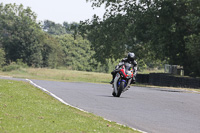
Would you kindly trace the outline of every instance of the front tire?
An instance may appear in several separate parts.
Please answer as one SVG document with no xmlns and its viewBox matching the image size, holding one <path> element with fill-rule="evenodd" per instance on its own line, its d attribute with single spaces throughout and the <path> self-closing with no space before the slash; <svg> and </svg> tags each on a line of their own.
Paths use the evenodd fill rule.
<svg viewBox="0 0 200 133">
<path fill-rule="evenodd" d="M 118 88 L 118 92 L 116 96 L 116 97 L 120 97 L 121 94 L 124 88 L 125 83 L 123 82 L 121 82 L 119 87 Z"/>
<path fill-rule="evenodd" d="M 111 94 L 115 97 L 116 97 L 116 93 L 114 92 Z"/>
</svg>

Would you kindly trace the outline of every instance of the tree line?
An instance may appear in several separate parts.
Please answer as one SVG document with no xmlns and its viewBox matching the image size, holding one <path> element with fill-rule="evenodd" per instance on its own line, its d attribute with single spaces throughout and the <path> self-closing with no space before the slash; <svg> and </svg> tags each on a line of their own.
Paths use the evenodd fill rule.
<svg viewBox="0 0 200 133">
<path fill-rule="evenodd" d="M 86 37 L 92 44 L 92 46 L 95 51 L 95 56 L 98 61 L 103 62 L 107 59 L 110 58 L 118 59 L 125 53 L 129 51 L 134 51 L 140 61 L 149 66 L 149 63 L 164 62 L 174 65 L 180 65 L 184 67 L 185 73 L 186 75 L 195 76 L 200 76 L 200 13 L 200 1 L 196 0 L 126 0 L 91 0 L 93 7 L 100 7 L 105 4 L 106 11 L 102 20 L 95 14 L 91 20 L 82 21 L 80 31 L 82 36 Z M 103 55 L 106 58 L 98 58 Z"/>
<path fill-rule="evenodd" d="M 43 22 L 37 22 L 37 15 L 28 7 L 25 9 L 23 5 L 9 4 L 3 5 L 3 3 L 0 4 L 0 65 L 3 66 L 7 65 L 13 62 L 21 61 L 31 67 L 48 67 L 52 68 L 65 67 L 68 69 L 89 71 L 108 72 L 112 71 L 120 59 L 125 57 L 128 52 L 135 52 L 140 69 L 145 68 L 152 68 L 161 66 L 165 63 L 184 66 L 185 74 L 192 76 L 200 76 L 200 33 L 200 9 L 200 2 L 196 0 L 139 0 L 123 0 L 125 1 L 117 0 L 91 0 L 93 7 L 100 7 L 101 5 L 105 5 L 106 11 L 102 20 L 95 14 L 91 20 L 83 21 L 79 23 L 71 23 L 63 22 L 63 24 L 57 24 L 53 21 L 47 20 Z"/>
<path fill-rule="evenodd" d="M 0 5 L 0 66 L 4 67 L 15 62 L 23 63 L 31 67 L 46 67 L 53 68 L 64 67 L 68 69 L 77 70 L 87 71 L 106 72 L 110 71 L 113 66 L 109 60 L 106 64 L 102 64 L 93 58 L 95 51 L 91 47 L 91 43 L 87 39 L 83 39 L 78 33 L 78 29 L 79 23 L 71 23 L 63 22 L 63 24 L 56 24 L 55 22 L 48 20 L 43 21 L 45 22 L 37 22 L 37 17 L 35 13 L 28 7 L 25 9 L 23 5 L 9 4 L 4 5 L 2 2 Z"/>
</svg>

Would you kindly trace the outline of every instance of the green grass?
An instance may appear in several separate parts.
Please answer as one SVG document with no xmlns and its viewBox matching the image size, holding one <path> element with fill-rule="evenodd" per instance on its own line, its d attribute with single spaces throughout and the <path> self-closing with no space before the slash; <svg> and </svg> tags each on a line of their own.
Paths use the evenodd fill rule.
<svg viewBox="0 0 200 133">
<path fill-rule="evenodd" d="M 80 71 L 70 70 L 57 69 L 39 68 L 30 68 L 26 67 L 26 68 L 19 67 L 18 69 L 14 69 L 11 71 L 0 71 L 0 75 L 9 76 L 20 78 L 38 79 L 47 80 L 53 80 L 69 82 L 81 82 L 100 83 L 108 83 L 111 81 L 112 77 L 113 76 L 109 73 L 105 73 L 89 72 Z M 145 70 L 141 72 L 138 73 L 146 74 L 152 72 L 164 72 L 164 70 Z"/>
<path fill-rule="evenodd" d="M 156 73 L 164 73 L 164 69 L 146 69 L 140 72 L 138 73 L 143 74 Z"/>
<path fill-rule="evenodd" d="M 0 79 L 0 132 L 3 133 L 92 133 L 96 132 L 103 133 L 128 133 L 137 132 L 127 127 L 121 126 L 113 122 L 109 122 L 100 117 L 94 115 L 90 113 L 86 113 L 78 110 L 72 107 L 65 105 L 42 91 L 26 82 L 19 81 L 5 80 Z"/>
<path fill-rule="evenodd" d="M 0 75 L 16 77 L 21 78 L 38 79 L 49 80 L 53 80 L 71 82 L 84 82 L 101 83 L 106 83 L 110 82 L 112 77 L 111 74 L 102 73 L 88 72 L 79 71 L 67 70 L 52 69 L 42 68 L 19 68 L 21 69 L 10 71 L 12 72 L 4 72 L 0 71 Z"/>
</svg>

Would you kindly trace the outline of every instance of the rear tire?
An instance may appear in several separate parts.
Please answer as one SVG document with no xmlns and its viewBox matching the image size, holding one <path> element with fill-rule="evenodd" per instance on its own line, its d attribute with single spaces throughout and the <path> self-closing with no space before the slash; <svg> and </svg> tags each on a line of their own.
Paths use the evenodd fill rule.
<svg viewBox="0 0 200 133">
<path fill-rule="evenodd" d="M 116 96 L 116 97 L 120 97 L 121 94 L 124 88 L 125 83 L 123 82 L 121 82 L 119 87 L 118 88 L 118 92 Z"/>
</svg>

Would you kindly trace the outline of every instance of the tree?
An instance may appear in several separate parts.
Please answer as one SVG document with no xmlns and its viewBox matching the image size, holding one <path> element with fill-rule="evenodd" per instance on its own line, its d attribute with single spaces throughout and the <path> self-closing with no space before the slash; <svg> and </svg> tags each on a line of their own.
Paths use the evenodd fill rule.
<svg viewBox="0 0 200 133">
<path fill-rule="evenodd" d="M 200 66 L 200 34 L 197 35 L 193 34 L 195 35 L 191 35 L 185 38 L 186 44 L 186 52 L 188 56 L 188 64 L 190 65 L 186 65 L 188 66 L 184 68 L 187 69 L 188 69 L 189 75 L 194 76 L 199 76 L 200 74 L 200 68 L 199 70 Z"/>
<path fill-rule="evenodd" d="M 36 16 L 34 12 L 32 12 L 30 8 L 24 9 L 22 4 L 18 6 L 15 4 L 8 4 L 4 6 L 3 4 L 0 4 L 0 13 L 1 11 L 0 18 L 0 34 L 2 47 L 5 49 L 6 58 L 7 62 L 11 61 L 16 61 L 17 59 L 21 59 L 26 63 L 31 66 L 31 65 L 38 66 L 41 64 L 42 57 L 41 56 L 41 47 L 39 37 L 42 33 L 39 24 L 36 23 Z"/>
<path fill-rule="evenodd" d="M 41 48 L 42 58 L 42 63 L 41 67 L 46 67 L 57 68 L 57 67 L 62 65 L 63 63 L 61 59 L 63 58 L 63 54 L 61 45 L 60 45 L 58 40 L 53 36 L 50 35 L 46 33 L 42 34 L 41 38 L 42 50 Z"/>
<path fill-rule="evenodd" d="M 5 54 L 4 50 L 0 48 L 0 66 L 4 65 L 5 61 Z"/>
<path fill-rule="evenodd" d="M 76 41 L 70 34 L 66 34 L 61 36 L 56 36 L 56 37 L 59 41 L 59 42 L 62 47 L 63 52 L 63 56 L 61 59 L 64 64 L 63 65 L 68 67 L 69 69 L 78 70 L 91 71 L 96 69 L 91 65 L 95 62 L 92 58 L 94 52 L 90 47 L 91 45 L 89 41 L 88 40 L 84 40 L 81 36 L 77 36 Z"/>
<path fill-rule="evenodd" d="M 107 1 L 91 1 L 93 2 L 93 6 L 97 6 L 98 7 L 105 3 L 106 7 L 106 11 L 104 15 L 104 19 L 100 20 L 98 16 L 94 15 L 92 20 L 90 21 L 88 20 L 84 22 L 81 22 L 80 29 L 81 34 L 82 36 L 86 36 L 91 42 L 94 49 L 96 53 L 96 58 L 98 61 L 105 62 L 107 58 L 108 59 L 112 59 L 113 57 L 116 61 L 116 59 L 123 58 L 127 53 L 131 51 L 136 53 L 137 57 L 140 59 L 144 57 L 145 56 L 140 54 L 142 53 L 146 53 L 146 49 L 150 47 L 145 47 L 144 42 L 145 40 L 141 41 L 141 37 L 136 37 L 137 33 L 138 34 L 143 35 L 143 33 L 141 34 L 140 26 L 143 28 L 146 28 L 142 25 L 146 23 L 142 21 L 141 20 L 142 24 L 141 25 L 135 25 L 140 19 L 141 13 L 139 13 L 142 8 L 140 9 L 140 5 L 138 5 L 136 0 L 128 1 L 129 0 L 121 1 L 114 1 L 109 0 Z M 100 58 L 100 57 L 104 57 L 105 58 Z M 150 52 L 152 51 L 148 51 L 148 53 Z M 145 57 L 147 56 L 146 54 Z"/>
<path fill-rule="evenodd" d="M 76 39 L 76 37 L 78 34 L 78 30 L 79 24 L 75 22 L 74 22 L 70 24 L 67 22 L 63 22 L 63 25 L 59 24 L 56 24 L 55 22 L 47 20 L 45 20 L 43 26 L 43 30 L 47 32 L 49 34 L 56 35 L 71 34 L 73 35 L 74 39 Z"/>
<path fill-rule="evenodd" d="M 190 56 L 191 52 L 187 52 L 187 47 L 185 38 L 192 35 L 198 35 L 200 31 L 200 23 L 199 21 L 200 17 L 199 13 L 200 13 L 199 9 L 200 7 L 200 1 L 192 0 L 181 0 L 183 1 L 175 0 L 162 0 L 160 1 L 155 1 L 149 5 L 148 10 L 144 12 L 143 18 L 145 18 L 149 24 L 148 23 L 146 27 L 148 34 L 152 39 L 148 39 L 147 41 L 150 42 L 151 47 L 153 48 L 155 52 L 159 50 L 159 53 L 157 53 L 157 57 L 159 57 L 162 59 L 168 59 L 169 63 L 172 64 L 177 64 L 183 66 L 184 66 L 185 72 L 186 75 L 190 75 L 191 71 L 193 74 L 195 70 L 188 62 L 188 60 L 194 60 L 190 59 L 191 55 Z M 147 16 L 150 16 L 151 19 L 147 19 L 146 15 Z M 194 67 L 198 68 L 199 66 L 197 65 Z"/>
<path fill-rule="evenodd" d="M 86 21 L 81 23 L 80 29 L 82 35 L 86 35 L 87 37 L 92 43 L 97 55 L 104 55 L 105 58 L 110 58 L 112 57 L 117 58 L 129 50 L 136 51 L 137 55 L 144 59 L 150 55 L 154 59 L 158 59 L 163 61 L 167 60 L 171 64 L 175 64 L 184 66 L 186 75 L 192 72 L 189 72 L 195 70 L 188 64 L 188 60 L 190 56 L 191 52 L 187 52 L 186 42 L 185 38 L 189 37 L 192 35 L 198 35 L 200 31 L 200 24 L 199 19 L 200 15 L 200 1 L 192 0 L 139 0 L 141 1 L 133 0 L 123 0 L 125 1 L 117 0 L 90 0 L 95 8 L 105 4 L 106 8 L 103 21 L 98 18 L 98 16 L 94 16 L 91 21 Z M 200 66 L 194 66 L 197 68 Z"/>
<path fill-rule="evenodd" d="M 70 24 L 66 22 L 64 22 L 63 25 L 65 27 L 66 31 L 68 34 L 72 34 L 75 40 L 76 40 L 76 38 L 79 32 L 78 33 L 79 28 L 77 27 L 79 27 L 79 23 L 74 22 Z"/>
<path fill-rule="evenodd" d="M 43 30 L 50 34 L 56 35 L 60 35 L 65 34 L 67 33 L 65 27 L 60 24 L 56 24 L 55 22 L 49 20 L 45 20 L 43 26 Z"/>
</svg>

